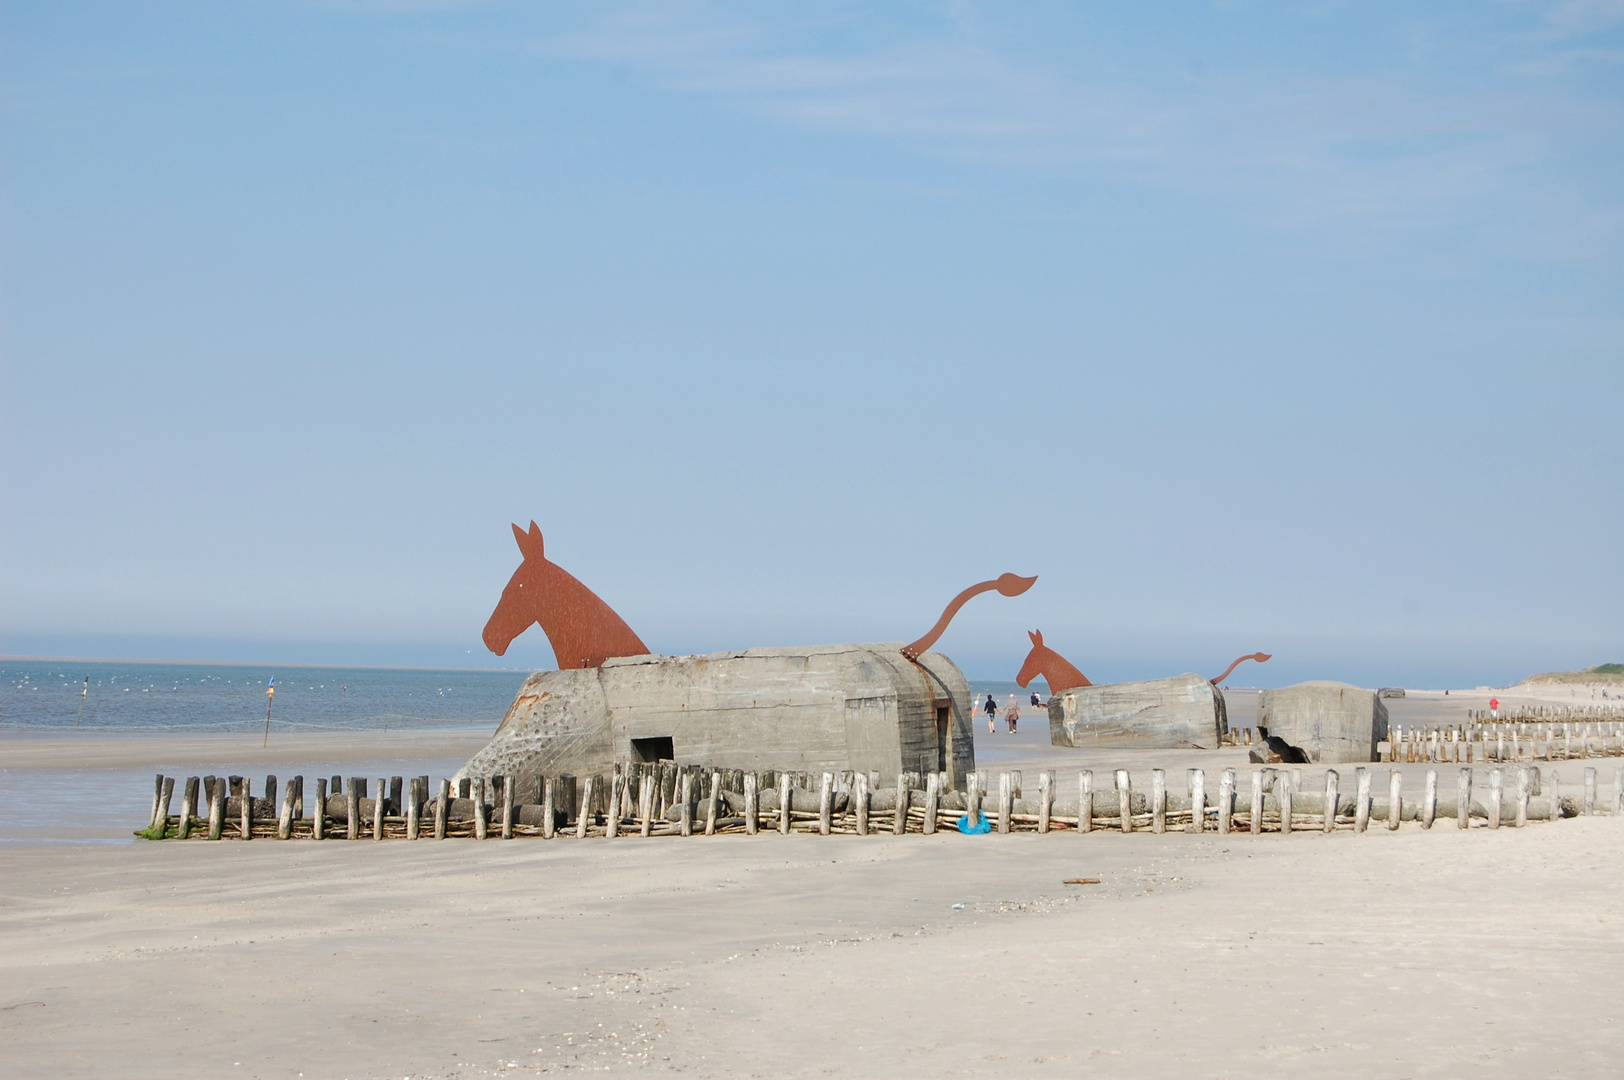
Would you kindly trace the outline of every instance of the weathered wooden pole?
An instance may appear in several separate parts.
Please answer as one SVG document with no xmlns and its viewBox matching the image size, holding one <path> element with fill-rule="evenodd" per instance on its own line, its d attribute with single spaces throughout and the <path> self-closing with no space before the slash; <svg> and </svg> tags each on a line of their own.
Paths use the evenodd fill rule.
<svg viewBox="0 0 1624 1080">
<path fill-rule="evenodd" d="M 791 818 L 793 798 L 792 777 L 786 772 L 780 775 L 779 782 L 779 813 L 778 830 L 781 835 L 787 835 L 791 832 L 792 822 Z M 899 773 L 898 783 L 899 791 L 905 790 L 905 781 Z M 905 809 L 903 812 L 905 820 Z"/>
<path fill-rule="evenodd" d="M 866 772 L 857 772 L 854 777 L 854 790 L 853 797 L 855 804 L 855 827 L 857 835 L 865 837 L 868 833 L 869 807 L 869 778 Z"/>
<path fill-rule="evenodd" d="M 1493 829 L 1498 829 L 1501 823 L 1501 817 L 1504 781 L 1501 768 L 1497 767 L 1489 771 L 1489 778 L 1490 790 L 1488 812 L 1488 828 Z"/>
<path fill-rule="evenodd" d="M 555 837 L 557 828 L 556 817 L 556 796 L 553 778 L 542 776 L 539 781 L 542 823 L 542 838 L 551 839 Z"/>
<path fill-rule="evenodd" d="M 592 802 L 597 778 L 595 774 L 588 774 L 580 785 L 580 804 L 576 819 L 576 835 L 578 839 L 587 838 L 593 815 Z"/>
<path fill-rule="evenodd" d="M 372 827 L 374 841 L 381 841 L 384 837 L 384 820 L 386 808 L 386 794 L 388 790 L 388 783 L 387 778 L 379 777 L 376 790 L 374 794 L 373 820 Z"/>
<path fill-rule="evenodd" d="M 239 838 L 245 841 L 251 839 L 252 827 L 252 816 L 251 778 L 244 776 L 240 784 L 239 815 Z"/>
<path fill-rule="evenodd" d="M 359 778 L 351 776 L 345 779 L 346 819 L 346 840 L 355 840 L 359 839 L 360 819 L 360 812 L 359 805 L 360 793 L 359 786 L 361 782 Z"/>
<path fill-rule="evenodd" d="M 179 839 L 187 839 L 195 823 L 194 819 L 197 815 L 197 808 L 199 789 L 199 778 L 194 776 L 187 779 L 183 791 L 178 835 Z"/>
<path fill-rule="evenodd" d="M 1423 829 L 1430 830 L 1435 819 L 1437 799 L 1438 778 L 1437 771 L 1430 768 L 1426 773 L 1424 793 L 1420 814 L 1420 821 Z"/>
<path fill-rule="evenodd" d="M 905 834 L 909 802 L 910 791 L 905 773 L 899 773 L 896 784 L 896 807 L 893 822 L 893 835 L 899 836 Z"/>
<path fill-rule="evenodd" d="M 223 832 L 226 794 L 226 783 L 224 778 L 216 778 L 207 791 L 209 804 L 208 840 L 220 840 Z"/>
<path fill-rule="evenodd" d="M 158 823 L 162 791 L 164 780 L 163 774 L 159 773 L 155 775 L 154 790 L 148 829 L 155 829 Z"/>
<path fill-rule="evenodd" d="M 1165 770 L 1157 768 L 1152 770 L 1152 833 L 1157 834 L 1163 834 L 1166 830 L 1166 804 L 1167 800 L 1166 789 Z"/>
<path fill-rule="evenodd" d="M 439 785 L 438 795 L 433 804 L 433 837 L 437 840 L 446 839 L 451 799 L 451 789 L 449 779 L 442 778 Z"/>
<path fill-rule="evenodd" d="M 162 782 L 158 809 L 153 827 L 154 832 L 158 839 L 162 839 L 167 835 L 170 807 L 172 803 L 174 786 L 174 778 L 165 776 Z"/>
<path fill-rule="evenodd" d="M 296 785 L 290 780 L 284 789 L 281 807 L 277 823 L 277 838 L 283 840 L 291 839 L 292 830 L 294 801 L 296 792 Z"/>
<path fill-rule="evenodd" d="M 639 781 L 639 802 L 638 807 L 640 835 L 646 837 L 651 836 L 652 821 L 655 809 L 655 801 L 659 786 L 657 775 L 644 774 Z"/>
<path fill-rule="evenodd" d="M 1528 807 L 1531 791 L 1531 776 L 1529 768 L 1525 766 L 1521 766 L 1516 769 L 1516 780 L 1517 786 L 1515 826 L 1519 828 L 1525 827 L 1528 823 Z"/>
<path fill-rule="evenodd" d="M 755 835 L 759 831 L 757 779 L 755 772 L 746 772 L 743 779 L 744 793 L 744 811 L 746 834 Z"/>
<path fill-rule="evenodd" d="M 1466 829 L 1470 827 L 1470 822 L 1473 780 L 1473 771 L 1470 767 L 1460 768 L 1457 783 L 1457 828 Z"/>
<path fill-rule="evenodd" d="M 1290 773 L 1283 770 L 1276 776 L 1276 796 L 1280 805 L 1281 833 L 1289 833 L 1292 829 L 1294 776 Z"/>
<path fill-rule="evenodd" d="M 1596 811 L 1596 800 L 1597 772 L 1596 768 L 1586 766 L 1583 772 L 1583 791 L 1582 814 L 1586 816 L 1594 816 Z"/>
<path fill-rule="evenodd" d="M 1206 799 L 1204 769 L 1190 767 L 1187 771 L 1187 792 L 1189 796 L 1191 809 L 1191 821 L 1187 831 L 1199 834 L 1205 830 Z"/>
<path fill-rule="evenodd" d="M 311 832 L 312 839 L 319 840 L 325 839 L 327 788 L 327 779 L 319 776 L 316 781 L 316 792 L 314 812 L 310 815 L 312 828 Z"/>
<path fill-rule="evenodd" d="M 1233 811 L 1235 799 L 1236 771 L 1232 768 L 1226 768 L 1221 772 L 1220 781 L 1218 811 L 1218 832 L 1226 836 L 1231 832 Z"/>
<path fill-rule="evenodd" d="M 1556 770 L 1551 770 L 1548 775 L 1547 781 L 1545 785 L 1550 804 L 1549 820 L 1553 822 L 1560 820 L 1563 814 L 1563 809 L 1560 791 L 1560 778 Z"/>
<path fill-rule="evenodd" d="M 1336 829 L 1337 810 L 1339 795 L 1339 776 L 1336 770 L 1330 769 L 1326 772 L 1324 791 L 1324 804 L 1322 814 L 1322 832 L 1331 833 Z"/>
<path fill-rule="evenodd" d="M 621 767 L 617 765 L 610 781 L 609 811 L 606 817 L 605 838 L 614 838 L 618 836 L 622 808 L 621 803 L 626 777 Z"/>
<path fill-rule="evenodd" d="M 1124 769 L 1115 770 L 1114 778 L 1118 796 L 1120 823 L 1120 830 L 1124 833 L 1129 833 L 1133 831 L 1133 826 L 1131 788 L 1131 778 L 1128 770 Z"/>
<path fill-rule="evenodd" d="M 1254 835 L 1260 835 L 1263 827 L 1264 795 L 1263 770 L 1254 770 L 1251 779 L 1251 795 L 1249 831 Z"/>
<path fill-rule="evenodd" d="M 412 777 L 407 787 L 406 801 L 404 805 L 406 824 L 406 836 L 408 840 L 419 840 L 421 824 L 420 817 L 421 801 L 424 794 L 420 786 L 421 782 L 418 777 Z"/>
<path fill-rule="evenodd" d="M 1356 786 L 1355 833 L 1364 833 L 1367 829 L 1371 814 L 1372 798 L 1372 778 L 1370 770 L 1359 766 L 1356 770 Z"/>
<path fill-rule="evenodd" d="M 1387 829 L 1392 830 L 1398 830 L 1402 817 L 1402 773 L 1396 769 L 1391 769 L 1389 779 L 1389 801 Z"/>
<path fill-rule="evenodd" d="M 1001 772 L 999 778 L 997 833 L 1006 834 L 1010 831 L 1010 819 L 1012 811 L 1013 793 L 1012 776 L 1007 772 Z"/>
<path fill-rule="evenodd" d="M 1054 774 L 1050 771 L 1044 771 L 1039 773 L 1039 801 L 1037 831 L 1041 834 L 1046 834 L 1049 830 L 1053 799 L 1053 786 Z"/>
<path fill-rule="evenodd" d="M 711 836 L 715 835 L 718 804 L 722 777 L 720 771 L 713 770 L 710 775 L 710 783 L 706 801 L 704 835 Z"/>
<path fill-rule="evenodd" d="M 1078 832 L 1083 833 L 1091 832 L 1093 827 L 1093 803 L 1092 774 L 1091 770 L 1084 770 L 1079 772 L 1079 793 Z"/>
<path fill-rule="evenodd" d="M 933 770 L 926 779 L 924 817 L 922 827 L 922 832 L 927 835 L 933 835 L 936 831 L 939 808 L 941 773 Z"/>
</svg>

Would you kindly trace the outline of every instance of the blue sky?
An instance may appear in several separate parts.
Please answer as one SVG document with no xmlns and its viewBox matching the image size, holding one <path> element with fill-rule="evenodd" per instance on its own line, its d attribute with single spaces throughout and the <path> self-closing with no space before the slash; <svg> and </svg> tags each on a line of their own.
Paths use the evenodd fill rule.
<svg viewBox="0 0 1624 1080">
<path fill-rule="evenodd" d="M 916 637 L 962 585 L 1007 571 L 1041 576 L 1031 593 L 969 606 L 940 645 L 976 678 L 1012 678 L 1032 628 L 1097 681 L 1219 670 L 1240 652 L 1275 652 L 1255 680 L 1473 685 L 1624 658 L 1624 469 L 1624 3 L 1055 5 L 0 4 L 0 653 L 482 666 L 479 632 L 518 557 L 507 523 L 539 522 L 551 557 L 605 597 L 658 652 Z M 545 640 L 532 629 L 501 664 L 549 666 Z"/>
</svg>

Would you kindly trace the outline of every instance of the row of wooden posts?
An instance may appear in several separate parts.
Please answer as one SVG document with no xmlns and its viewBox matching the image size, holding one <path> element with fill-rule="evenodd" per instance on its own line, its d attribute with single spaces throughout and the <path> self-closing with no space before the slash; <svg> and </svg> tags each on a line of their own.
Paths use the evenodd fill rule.
<svg viewBox="0 0 1624 1080">
<path fill-rule="evenodd" d="M 1467 710 L 1468 719 L 1475 723 L 1498 723 L 1507 722 L 1530 723 L 1580 723 L 1592 721 L 1624 721 L 1624 701 L 1619 704 L 1591 705 L 1525 705 L 1494 710 L 1484 709 Z"/>
<path fill-rule="evenodd" d="M 290 779 L 276 808 L 276 777 L 267 777 L 264 797 L 252 797 L 247 777 L 192 777 L 185 780 L 179 817 L 170 816 L 176 778 L 156 777 L 149 838 L 330 838 L 511 837 L 753 834 L 765 827 L 779 832 L 929 834 L 984 814 L 996 831 L 1164 831 L 1270 832 L 1347 827 L 1362 833 L 1373 818 L 1396 830 L 1404 819 L 1430 829 L 1436 817 L 1454 818 L 1461 829 L 1479 816 L 1487 828 L 1598 812 L 1596 768 L 1585 768 L 1581 800 L 1563 800 L 1556 773 L 1525 765 L 1509 770 L 1489 769 L 1487 794 L 1475 802 L 1473 769 L 1460 768 L 1454 797 L 1440 797 L 1438 770 L 1427 770 L 1421 799 L 1405 801 L 1401 772 L 1389 770 L 1386 800 L 1374 798 L 1372 769 L 1355 769 L 1355 796 L 1342 795 L 1338 771 L 1326 770 L 1321 791 L 1307 791 L 1300 770 L 1262 768 L 1252 771 L 1249 803 L 1238 801 L 1236 769 L 1222 770 L 1216 800 L 1207 800 L 1205 770 L 1188 768 L 1184 796 L 1169 793 L 1164 769 L 1153 769 L 1150 795 L 1134 790 L 1128 769 L 1114 770 L 1110 787 L 1096 790 L 1092 770 L 1080 771 L 1076 803 L 1057 804 L 1054 772 L 1040 772 L 1037 799 L 1023 799 L 1020 771 L 998 774 L 996 799 L 991 801 L 984 774 L 971 774 L 966 791 L 946 790 L 941 773 L 902 774 L 893 790 L 880 790 L 873 774 L 822 772 L 814 792 L 811 774 L 765 773 L 683 766 L 655 771 L 631 766 L 606 777 L 537 777 L 528 783 L 537 801 L 524 803 L 515 777 L 462 779 L 455 793 L 446 779 L 431 800 L 428 776 L 380 779 L 371 798 L 364 777 L 319 779 L 308 815 L 302 775 Z M 1624 815 L 1624 765 L 1615 769 L 1607 813 Z"/>
<path fill-rule="evenodd" d="M 1400 762 L 1480 763 L 1624 756 L 1624 722 L 1604 721 L 1565 721 L 1500 720 L 1458 726 L 1418 724 L 1393 726 L 1381 757 L 1383 761 Z"/>
</svg>

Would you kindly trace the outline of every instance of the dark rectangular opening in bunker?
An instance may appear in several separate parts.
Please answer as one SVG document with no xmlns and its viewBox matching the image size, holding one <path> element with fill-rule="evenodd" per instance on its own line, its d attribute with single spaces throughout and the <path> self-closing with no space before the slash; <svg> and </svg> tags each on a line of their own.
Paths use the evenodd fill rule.
<svg viewBox="0 0 1624 1080">
<path fill-rule="evenodd" d="M 949 707 L 944 705 L 938 705 L 936 709 L 937 757 L 936 771 L 941 772 L 948 770 L 948 736 L 950 713 Z"/>
<path fill-rule="evenodd" d="M 634 760 L 641 762 L 656 762 L 662 760 L 674 760 L 674 746 L 672 737 L 632 738 L 631 744 Z"/>
</svg>

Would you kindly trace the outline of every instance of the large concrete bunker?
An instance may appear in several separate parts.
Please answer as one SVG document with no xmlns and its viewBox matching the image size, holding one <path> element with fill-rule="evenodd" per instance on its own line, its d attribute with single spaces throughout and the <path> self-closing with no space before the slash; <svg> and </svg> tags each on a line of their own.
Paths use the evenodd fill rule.
<svg viewBox="0 0 1624 1080">
<path fill-rule="evenodd" d="M 1053 746 L 1140 749 L 1179 748 L 1217 748 L 1228 730 L 1226 706 L 1222 691 L 1208 680 L 1193 673 L 1166 679 L 1079 687 L 1053 693 L 1048 706 Z"/>
<path fill-rule="evenodd" d="M 1344 763 L 1377 761 L 1377 744 L 1388 737 L 1388 714 L 1376 691 L 1334 681 L 1313 681 L 1261 692 L 1257 724 L 1272 749 L 1285 760 L 1302 760 L 1308 763 Z"/>
<path fill-rule="evenodd" d="M 925 651 L 916 662 L 904 658 L 901 644 L 838 644 L 795 648 L 764 648 L 681 657 L 646 655 L 609 658 L 599 666 L 534 673 L 524 684 L 489 744 L 468 761 L 456 777 L 494 776 L 591 775 L 607 772 L 617 763 L 663 760 L 749 770 L 880 772 L 882 783 L 892 783 L 900 772 L 947 772 L 950 787 L 959 788 L 975 768 L 968 683 L 956 665 L 944 655 Z"/>
</svg>

